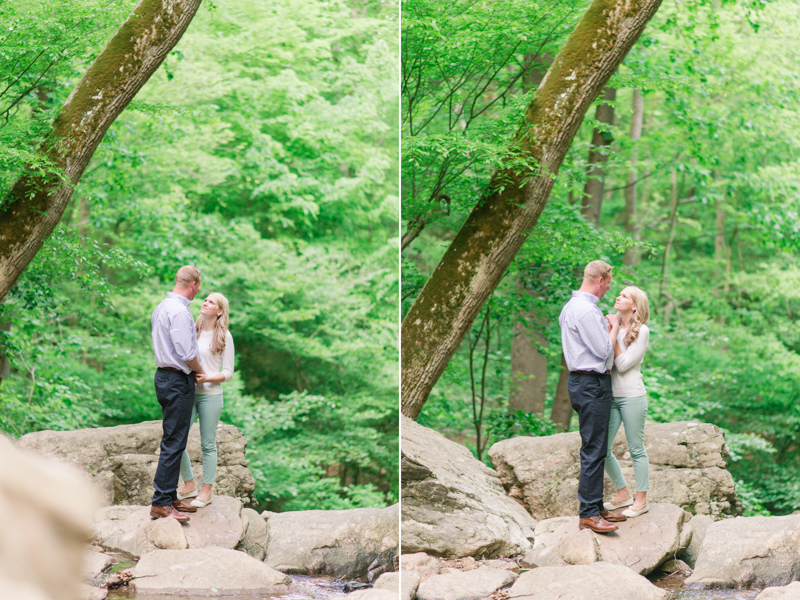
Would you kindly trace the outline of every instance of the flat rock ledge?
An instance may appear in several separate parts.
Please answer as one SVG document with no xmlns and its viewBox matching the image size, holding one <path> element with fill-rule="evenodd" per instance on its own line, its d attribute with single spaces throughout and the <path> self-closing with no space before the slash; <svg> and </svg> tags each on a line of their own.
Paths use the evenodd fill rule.
<svg viewBox="0 0 800 600">
<path fill-rule="evenodd" d="M 191 550 L 157 550 L 143 555 L 134 569 L 134 582 L 137 593 L 150 593 L 184 595 L 209 594 L 217 595 L 250 594 L 272 594 L 285 593 L 291 580 L 288 576 L 266 566 L 261 562 L 240 551 L 214 547 Z"/>
<path fill-rule="evenodd" d="M 268 514 L 266 526 L 266 549 L 264 563 L 271 568 L 287 573 L 307 575 L 312 574 L 326 575 L 337 578 L 358 579 L 372 582 L 385 572 L 393 570 L 399 551 L 399 507 L 395 505 L 383 509 L 371 508 L 326 511 L 322 510 L 298 511 Z"/>
<path fill-rule="evenodd" d="M 619 530 L 610 534 L 597 534 L 588 529 L 580 530 L 578 526 L 578 517 L 563 517 L 539 522 L 535 548 L 526 554 L 521 564 L 526 567 L 551 567 L 573 565 L 587 565 L 599 562 L 624 566 L 641 575 L 647 575 L 685 549 L 680 546 L 682 528 L 691 515 L 676 505 L 650 503 L 650 511 L 639 517 L 618 523 Z M 555 527 L 550 531 L 550 520 Z"/>
<path fill-rule="evenodd" d="M 191 520 L 182 524 L 171 518 L 154 520 L 150 518 L 150 506 L 113 506 L 100 509 L 95 516 L 94 538 L 104 550 L 118 552 L 135 558 L 152 551 L 162 549 L 166 550 L 197 549 L 213 546 L 228 549 L 240 549 L 260 560 L 264 557 L 264 542 L 266 526 L 254 510 L 243 508 L 240 500 L 225 496 L 214 496 L 213 503 L 189 515 Z"/>
<path fill-rule="evenodd" d="M 604 599 L 625 600 L 668 600 L 671 593 L 656 587 L 644 577 L 635 573 L 627 567 L 601 562 L 588 565 L 556 567 L 541 567 L 522 574 L 510 589 L 509 594 L 510 600 L 595 600 Z"/>
<path fill-rule="evenodd" d="M 742 505 L 735 493 L 735 484 L 727 468 L 728 453 L 722 432 L 714 425 L 692 421 L 668 423 L 647 423 L 645 427 L 645 444 L 649 455 L 651 487 L 648 497 L 649 501 L 678 505 L 692 514 L 707 514 L 716 520 L 742 514 Z M 580 436 L 577 432 L 541 437 L 517 437 L 501 441 L 490 448 L 489 455 L 508 495 L 522 504 L 536 520 L 578 514 L 577 490 L 580 468 L 579 464 Z M 619 460 L 627 482 L 632 488 L 635 479 L 623 427 L 614 441 L 613 452 Z M 606 500 L 611 500 L 615 489 L 606 474 L 605 479 Z"/>
<path fill-rule="evenodd" d="M 152 481 L 157 467 L 159 447 L 162 435 L 162 421 L 151 421 L 129 425 L 68 431 L 42 431 L 24 435 L 18 440 L 17 445 L 76 465 L 91 476 L 92 480 L 101 493 L 105 505 L 149 505 L 153 492 Z M 246 440 L 234 425 L 220 424 L 217 431 L 218 465 L 214 493 L 239 498 L 246 505 L 252 503 L 255 481 L 247 466 L 244 452 Z M 195 476 L 199 482 L 202 478 L 202 453 L 200 447 L 199 425 L 195 423 L 190 430 L 187 446 Z"/>
<path fill-rule="evenodd" d="M 454 571 L 429 577 L 419 584 L 416 594 L 418 600 L 467 600 L 489 596 L 497 590 L 511 585 L 517 578 L 517 574 L 507 570 L 482 566 L 476 569 L 467 571 Z"/>
<path fill-rule="evenodd" d="M 741 517 L 715 522 L 708 527 L 693 573 L 685 582 L 686 587 L 701 588 L 718 588 L 784 586 L 800 578 L 800 513 L 786 516 L 762 517 Z"/>
<path fill-rule="evenodd" d="M 401 466 L 403 553 L 425 552 L 432 555 L 454 558 L 468 556 L 494 556 L 523 553 L 532 547 L 533 531 L 536 523 L 520 504 L 506 495 L 496 472 L 474 458 L 467 448 L 449 440 L 440 434 L 402 416 L 402 449 Z"/>
</svg>

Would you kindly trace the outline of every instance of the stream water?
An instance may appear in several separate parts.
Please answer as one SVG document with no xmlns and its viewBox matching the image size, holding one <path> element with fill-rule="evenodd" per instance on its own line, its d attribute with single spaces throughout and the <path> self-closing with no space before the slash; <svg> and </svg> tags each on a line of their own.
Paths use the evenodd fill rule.
<svg viewBox="0 0 800 600">
<path fill-rule="evenodd" d="M 328 600 L 342 597 L 346 595 L 345 586 L 347 582 L 317 577 L 291 575 L 292 582 L 288 587 L 288 591 L 277 595 L 261 594 L 256 594 L 229 596 L 214 596 L 215 600 Z M 164 595 L 138 594 L 125 589 L 109 591 L 108 600 L 208 600 L 209 595 Z"/>
<path fill-rule="evenodd" d="M 671 591 L 673 594 L 672 600 L 753 600 L 761 590 L 749 589 L 723 589 L 705 590 L 687 589 L 682 586 L 687 576 L 681 575 L 666 575 L 651 579 L 652 583 L 658 587 L 664 589 Z"/>
</svg>

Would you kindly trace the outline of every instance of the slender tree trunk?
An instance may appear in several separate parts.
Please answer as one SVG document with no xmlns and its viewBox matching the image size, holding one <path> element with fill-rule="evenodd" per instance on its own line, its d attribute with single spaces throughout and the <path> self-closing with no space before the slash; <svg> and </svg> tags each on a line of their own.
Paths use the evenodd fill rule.
<svg viewBox="0 0 800 600">
<path fill-rule="evenodd" d="M 626 203 L 625 218 L 625 224 L 626 232 L 634 239 L 638 241 L 640 237 L 637 216 L 637 183 L 638 173 L 637 169 L 638 159 L 638 151 L 637 144 L 642 134 L 644 107 L 643 97 L 639 89 L 633 89 L 633 107 L 630 138 L 633 145 L 630 162 L 630 170 L 628 174 L 625 192 Z M 626 248 L 623 260 L 624 265 L 634 266 L 638 264 L 640 259 L 638 249 L 634 248 Z"/>
<path fill-rule="evenodd" d="M 545 205 L 557 173 L 572 140 L 590 105 L 608 81 L 659 6 L 660 0 L 594 0 L 550 68 L 526 112 L 525 121 L 513 142 L 523 154 L 538 161 L 539 169 L 521 172 L 516 166 L 499 170 L 492 179 L 489 195 L 478 203 L 447 250 L 405 318 L 402 327 L 402 412 L 415 420 L 432 389 L 486 300 L 495 288 L 535 224 Z"/>
<path fill-rule="evenodd" d="M 600 217 L 604 191 L 605 167 L 608 157 L 606 148 L 612 143 L 613 139 L 610 132 L 594 128 L 592 138 L 592 148 L 589 154 L 589 175 L 585 185 L 582 206 L 582 211 L 588 222 L 599 228 Z M 614 110 L 613 105 L 602 103 L 596 109 L 596 121 L 610 125 L 614 124 Z M 606 88 L 603 95 L 603 100 L 613 102 L 616 98 L 616 90 L 612 88 Z"/>
<path fill-rule="evenodd" d="M 509 410 L 513 411 L 520 410 L 530 413 L 543 414 L 547 379 L 547 356 L 538 351 L 537 345 L 547 347 L 547 341 L 541 331 L 547 323 L 531 312 L 525 315 L 525 319 L 536 323 L 537 329 L 529 329 L 523 321 L 515 321 L 513 329 L 511 356 L 511 379 L 509 401 Z M 517 285 L 521 293 L 525 293 L 525 286 L 521 275 Z"/>
<path fill-rule="evenodd" d="M 725 228 L 726 214 L 722 200 L 718 200 L 716 206 L 716 225 L 715 248 L 715 259 L 723 259 L 726 255 L 726 232 Z"/>
<path fill-rule="evenodd" d="M 677 208 L 678 200 L 676 171 L 673 169 L 670 174 L 670 212 L 668 238 L 662 261 L 661 277 L 659 295 L 663 295 L 664 286 L 667 275 L 668 258 L 674 240 L 676 219 L 677 219 Z"/>
<path fill-rule="evenodd" d="M 561 361 L 561 368 L 558 383 L 553 401 L 551 412 L 551 420 L 557 425 L 560 430 L 565 432 L 569 430 L 573 410 L 570 401 L 568 391 L 568 382 L 569 372 L 562 352 Z"/>
<path fill-rule="evenodd" d="M 184 33 L 199 7 L 201 0 L 141 0 L 132 14 L 120 28 L 78 83 L 62 107 L 53 125 L 53 132 L 39 150 L 64 172 L 65 181 L 57 181 L 27 173 L 14 184 L 0 214 L 0 300 L 4 297 L 58 223 L 85 168 L 109 127 L 156 70 Z"/>
</svg>

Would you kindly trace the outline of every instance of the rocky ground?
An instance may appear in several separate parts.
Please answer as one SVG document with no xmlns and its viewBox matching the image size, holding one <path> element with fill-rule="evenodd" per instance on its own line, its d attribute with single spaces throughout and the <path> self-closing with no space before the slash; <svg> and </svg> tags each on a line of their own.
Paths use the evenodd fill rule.
<svg viewBox="0 0 800 600">
<path fill-rule="evenodd" d="M 403 580 L 417 585 L 412 597 L 422 600 L 504 600 L 508 599 L 563 600 L 663 600 L 672 595 L 651 582 L 665 573 L 686 578 L 683 589 L 742 588 L 761 590 L 758 599 L 799 598 L 800 578 L 800 514 L 783 517 L 744 517 L 727 464 L 728 454 L 723 435 L 714 425 L 692 422 L 647 425 L 645 435 L 651 466 L 650 512 L 620 524 L 618 531 L 605 536 L 578 529 L 576 516 L 580 437 L 576 432 L 537 438 L 513 438 L 494 445 L 489 452 L 495 470 L 475 460 L 465 448 L 405 418 L 402 424 L 402 515 L 403 537 L 401 565 Z M 622 430 L 613 445 L 628 482 L 633 482 L 632 465 Z M 607 501 L 614 489 L 606 480 Z"/>
<path fill-rule="evenodd" d="M 65 432 L 39 432 L 20 439 L 19 447 L 45 455 L 68 468 L 78 467 L 84 474 L 72 476 L 76 489 L 94 488 L 102 506 L 94 512 L 91 544 L 83 554 L 82 587 L 66 593 L 55 584 L 44 590 L 18 593 L 14 600 L 103 600 L 110 589 L 125 587 L 137 593 L 201 596 L 258 595 L 302 597 L 308 594 L 293 584 L 290 575 L 323 577 L 343 581 L 364 582 L 351 596 L 363 600 L 395 600 L 401 591 L 398 573 L 399 539 L 399 506 L 381 509 L 321 510 L 260 514 L 251 508 L 254 481 L 244 458 L 244 439 L 234 426 L 222 425 L 218 435 L 222 465 L 212 504 L 193 513 L 185 524 L 170 518 L 151 520 L 149 503 L 160 435 L 159 421 L 111 428 Z M 52 529 L 46 522 L 58 523 L 71 509 L 68 497 L 49 505 L 46 514 L 30 515 L 29 529 Z M 73 546 L 88 537 L 81 522 L 65 532 Z M 199 468 L 199 437 L 195 427 L 190 435 L 189 454 Z M 43 576 L 29 568 L 32 582 Z M 67 578 L 79 572 L 76 567 Z M 0 585 L 4 574 L 0 568 Z"/>
</svg>

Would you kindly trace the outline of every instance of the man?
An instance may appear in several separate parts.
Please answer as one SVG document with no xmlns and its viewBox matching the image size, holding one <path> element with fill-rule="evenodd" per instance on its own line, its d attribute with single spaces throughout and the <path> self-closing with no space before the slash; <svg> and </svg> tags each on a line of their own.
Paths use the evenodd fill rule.
<svg viewBox="0 0 800 600">
<path fill-rule="evenodd" d="M 604 317 L 597 304 L 609 289 L 612 279 L 612 267 L 600 260 L 589 263 L 585 268 L 583 282 L 579 290 L 573 292 L 572 297 L 562 310 L 559 320 L 562 332 L 562 345 L 565 361 L 569 370 L 568 389 L 572 406 L 578 414 L 582 444 L 580 452 L 581 467 L 578 491 L 579 509 L 579 528 L 592 530 L 599 533 L 608 533 L 618 529 L 614 522 L 626 521 L 626 517 L 603 509 L 603 487 L 604 463 L 607 450 L 610 410 L 613 397 L 610 374 L 614 359 L 613 342 L 619 330 L 619 322 L 615 314 Z"/>
<path fill-rule="evenodd" d="M 163 432 L 158 465 L 153 483 L 155 492 L 152 498 L 150 514 L 153 519 L 171 517 L 182 523 L 190 519 L 184 512 L 196 512 L 197 508 L 178 501 L 176 491 L 178 482 L 181 456 L 186 447 L 195 395 L 195 373 L 204 373 L 198 358 L 198 349 L 193 317 L 188 307 L 199 291 L 201 281 L 200 272 L 195 266 L 183 266 L 177 271 L 175 287 L 157 307 L 152 316 L 152 340 L 157 368 L 155 379 L 156 396 L 162 408 L 163 422 Z"/>
</svg>

